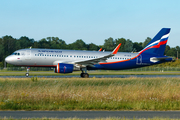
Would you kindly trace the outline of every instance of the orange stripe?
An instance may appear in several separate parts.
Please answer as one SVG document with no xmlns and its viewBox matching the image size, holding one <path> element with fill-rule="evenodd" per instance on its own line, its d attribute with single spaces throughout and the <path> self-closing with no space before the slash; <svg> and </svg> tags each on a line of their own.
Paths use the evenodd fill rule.
<svg viewBox="0 0 180 120">
<path fill-rule="evenodd" d="M 58 68 L 58 73 L 60 73 L 60 66 L 58 62 L 57 70 Z"/>
<path fill-rule="evenodd" d="M 98 64 L 111 64 L 123 62 L 129 61 L 138 57 L 140 54 L 138 54 L 138 55 L 134 57 L 127 60 L 118 61 L 114 62 L 101 63 Z"/>
</svg>

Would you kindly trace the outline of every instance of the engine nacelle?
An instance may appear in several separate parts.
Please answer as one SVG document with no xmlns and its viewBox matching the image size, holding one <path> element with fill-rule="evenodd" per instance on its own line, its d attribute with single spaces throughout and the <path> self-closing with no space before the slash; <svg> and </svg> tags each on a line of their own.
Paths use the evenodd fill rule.
<svg viewBox="0 0 180 120">
<path fill-rule="evenodd" d="M 59 63 L 58 63 L 56 68 L 54 70 L 55 73 L 72 73 L 73 71 L 74 65 L 73 64 Z"/>
</svg>

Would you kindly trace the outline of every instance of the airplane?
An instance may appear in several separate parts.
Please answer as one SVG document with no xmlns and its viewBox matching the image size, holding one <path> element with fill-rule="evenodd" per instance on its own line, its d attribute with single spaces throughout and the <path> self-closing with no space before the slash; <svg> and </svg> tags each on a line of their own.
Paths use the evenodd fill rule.
<svg viewBox="0 0 180 120">
<path fill-rule="evenodd" d="M 120 70 L 136 68 L 158 64 L 165 62 L 173 61 L 172 57 L 165 56 L 164 53 L 167 41 L 169 36 L 170 30 L 170 28 L 162 28 L 157 34 L 147 45 L 144 49 L 139 52 L 135 53 L 123 52 L 118 52 L 119 49 L 121 45 L 121 43 L 111 52 L 102 52 L 101 50 L 97 51 L 91 51 L 73 50 L 51 49 L 41 49 L 37 48 L 21 49 L 16 51 L 10 55 L 5 58 L 5 61 L 10 64 L 20 66 L 26 66 L 28 69 L 27 68 L 27 73 L 25 74 L 28 78 L 29 75 L 29 67 L 53 67 L 55 73 L 71 73 L 74 71 L 81 71 L 83 72 L 79 75 L 83 78 L 88 78 L 89 76 L 90 75 L 86 72 L 89 70 Z"/>
</svg>

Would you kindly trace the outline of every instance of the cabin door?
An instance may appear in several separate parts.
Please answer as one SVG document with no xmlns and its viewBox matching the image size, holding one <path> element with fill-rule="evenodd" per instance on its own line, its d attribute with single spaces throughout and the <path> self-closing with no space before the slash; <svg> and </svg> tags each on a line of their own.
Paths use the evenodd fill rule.
<svg viewBox="0 0 180 120">
<path fill-rule="evenodd" d="M 30 60 L 31 58 L 31 50 L 26 50 L 25 58 L 26 60 Z"/>
</svg>

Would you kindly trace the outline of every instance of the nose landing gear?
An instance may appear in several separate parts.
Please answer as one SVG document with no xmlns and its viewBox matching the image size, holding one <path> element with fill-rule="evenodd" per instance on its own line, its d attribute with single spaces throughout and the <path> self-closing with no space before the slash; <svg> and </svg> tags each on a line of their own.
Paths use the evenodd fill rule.
<svg viewBox="0 0 180 120">
<path fill-rule="evenodd" d="M 29 75 L 29 73 L 30 67 L 27 67 L 27 73 L 25 75 L 27 78 Z"/>
</svg>

